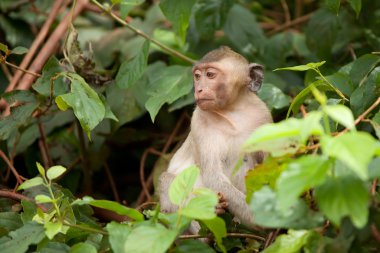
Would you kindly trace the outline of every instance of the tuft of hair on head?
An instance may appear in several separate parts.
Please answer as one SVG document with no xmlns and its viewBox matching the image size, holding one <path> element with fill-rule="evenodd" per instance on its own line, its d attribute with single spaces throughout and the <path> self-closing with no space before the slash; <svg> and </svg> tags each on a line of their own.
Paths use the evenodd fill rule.
<svg viewBox="0 0 380 253">
<path fill-rule="evenodd" d="M 230 47 L 226 46 L 220 46 L 220 47 L 211 51 L 204 56 L 203 57 L 198 63 L 204 63 L 217 62 L 223 59 L 228 58 L 232 58 L 237 60 L 248 64 L 248 62 L 246 58 L 232 50 Z"/>
</svg>

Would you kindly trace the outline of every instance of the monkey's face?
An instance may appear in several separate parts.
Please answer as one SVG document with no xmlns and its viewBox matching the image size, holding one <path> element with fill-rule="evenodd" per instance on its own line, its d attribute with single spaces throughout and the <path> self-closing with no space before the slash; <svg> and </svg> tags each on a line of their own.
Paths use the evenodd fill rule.
<svg viewBox="0 0 380 253">
<path fill-rule="evenodd" d="M 239 89 L 236 85 L 236 75 L 235 66 L 230 62 L 222 61 L 217 62 L 203 63 L 195 65 L 193 69 L 194 89 L 194 95 L 197 106 L 201 109 L 206 111 L 223 110 L 236 96 Z"/>
</svg>

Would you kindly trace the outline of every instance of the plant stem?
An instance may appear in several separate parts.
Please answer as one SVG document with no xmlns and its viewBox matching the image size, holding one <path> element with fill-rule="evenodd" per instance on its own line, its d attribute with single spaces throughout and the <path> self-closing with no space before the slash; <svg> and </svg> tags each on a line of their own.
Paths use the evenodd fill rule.
<svg viewBox="0 0 380 253">
<path fill-rule="evenodd" d="M 105 7 L 96 0 L 91 0 L 91 1 L 118 22 L 131 30 L 138 35 L 146 39 L 155 44 L 167 52 L 190 63 L 192 64 L 196 62 L 196 61 L 186 56 L 171 48 L 152 38 L 148 35 L 147 34 L 131 25 L 116 15 L 110 10 L 105 8 Z"/>
<path fill-rule="evenodd" d="M 323 80 L 332 88 L 333 88 L 336 93 L 344 100 L 348 101 L 348 100 L 341 91 L 331 84 L 324 76 L 319 70 L 317 67 L 316 69 L 314 69 Z"/>
<path fill-rule="evenodd" d="M 58 218 L 60 219 L 62 218 L 61 215 L 59 208 L 57 204 L 57 202 L 53 193 L 52 188 L 51 182 L 50 182 L 46 185 L 47 187 L 50 195 L 51 195 L 53 202 L 52 200 L 52 205 L 53 203 L 55 210 L 56 208 Z"/>
<path fill-rule="evenodd" d="M 81 230 L 88 231 L 88 232 L 97 233 L 101 234 L 106 235 L 108 236 L 109 234 L 108 232 L 101 230 L 89 227 L 81 226 L 82 225 L 71 224 L 64 222 L 63 224 L 70 227 L 77 228 Z"/>
</svg>

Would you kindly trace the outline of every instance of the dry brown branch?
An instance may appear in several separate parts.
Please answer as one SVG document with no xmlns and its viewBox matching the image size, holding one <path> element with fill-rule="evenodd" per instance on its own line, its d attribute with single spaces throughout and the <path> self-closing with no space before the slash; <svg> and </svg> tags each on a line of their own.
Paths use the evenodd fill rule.
<svg viewBox="0 0 380 253">
<path fill-rule="evenodd" d="M 286 0 L 281 0 L 281 4 L 284 11 L 285 21 L 285 23 L 289 23 L 291 20 L 291 18 L 289 8 L 287 4 Z"/>
<path fill-rule="evenodd" d="M 105 171 L 108 179 L 110 183 L 113 194 L 115 201 L 120 203 L 120 198 L 117 189 L 116 184 L 112 175 L 109 165 L 105 162 L 104 165 Z"/>
<path fill-rule="evenodd" d="M 277 33 L 287 29 L 291 27 L 305 22 L 308 21 L 313 14 L 314 13 L 309 13 L 309 14 L 302 16 L 282 25 L 279 26 L 272 30 L 267 32 L 266 35 L 269 36 L 270 36 Z"/>
<path fill-rule="evenodd" d="M 14 175 L 16 179 L 18 184 L 22 184 L 23 183 L 23 179 L 22 181 L 21 177 L 8 158 L 2 150 L 0 150 L 0 157 L 2 157 L 2 158 L 8 166 L 8 167 L 12 172 Z"/>
</svg>

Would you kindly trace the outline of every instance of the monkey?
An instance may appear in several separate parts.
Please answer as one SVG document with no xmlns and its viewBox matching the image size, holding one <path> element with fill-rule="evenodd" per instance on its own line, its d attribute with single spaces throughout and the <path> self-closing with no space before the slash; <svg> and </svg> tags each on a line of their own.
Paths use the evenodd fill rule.
<svg viewBox="0 0 380 253">
<path fill-rule="evenodd" d="M 175 176 L 185 169 L 192 165 L 197 165 L 200 169 L 200 175 L 195 183 L 195 187 L 206 187 L 223 196 L 228 203 L 228 211 L 237 218 L 242 224 L 251 229 L 256 228 L 253 216 L 246 201 L 245 176 L 248 170 L 253 168 L 264 159 L 265 153 L 259 152 L 244 155 L 242 167 L 234 174 L 234 169 L 241 155 L 240 149 L 245 140 L 260 126 L 273 121 L 271 114 L 265 103 L 256 94 L 262 84 L 263 78 L 263 66 L 256 63 L 249 63 L 247 59 L 227 46 L 222 46 L 209 52 L 194 64 L 192 71 L 193 75 L 194 93 L 196 105 L 191 118 L 190 131 L 182 146 L 176 151 L 169 163 L 168 169 L 159 176 L 158 193 L 162 212 L 175 212 L 176 206 L 171 203 L 168 196 L 168 189 Z"/>
</svg>

